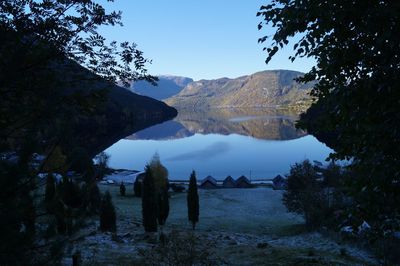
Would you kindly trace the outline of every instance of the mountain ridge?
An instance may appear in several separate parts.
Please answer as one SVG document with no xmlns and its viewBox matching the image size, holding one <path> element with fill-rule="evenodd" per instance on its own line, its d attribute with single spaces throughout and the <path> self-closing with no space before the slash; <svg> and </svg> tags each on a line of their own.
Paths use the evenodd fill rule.
<svg viewBox="0 0 400 266">
<path fill-rule="evenodd" d="M 309 94 L 313 84 L 298 84 L 294 79 L 305 74 L 301 72 L 288 70 L 266 70 L 249 75 L 241 76 L 233 79 L 229 78 L 222 78 L 211 80 L 204 79 L 190 83 L 177 94 L 163 101 L 179 109 L 186 108 L 196 108 L 245 107 L 265 107 L 278 106 L 307 105 L 311 98 Z"/>
<path fill-rule="evenodd" d="M 169 75 L 158 75 L 159 80 L 157 83 L 157 87 L 145 81 L 140 81 L 130 82 L 129 90 L 135 93 L 143 96 L 147 96 L 157 100 L 163 100 L 168 98 L 177 94 L 187 85 L 193 81 L 193 79 L 188 77 Z"/>
</svg>

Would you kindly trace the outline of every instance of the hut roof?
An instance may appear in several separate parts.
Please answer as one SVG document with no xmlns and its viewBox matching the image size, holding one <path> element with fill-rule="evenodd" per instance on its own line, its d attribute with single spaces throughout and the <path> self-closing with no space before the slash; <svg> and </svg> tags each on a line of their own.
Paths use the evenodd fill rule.
<svg viewBox="0 0 400 266">
<path fill-rule="evenodd" d="M 274 183 L 283 181 L 286 179 L 280 175 L 278 175 L 274 178 L 273 178 L 272 182 L 273 180 Z"/>
<path fill-rule="evenodd" d="M 210 176 L 208 176 L 202 180 L 201 185 L 207 182 L 209 182 L 216 186 L 217 186 L 217 182 L 213 177 L 209 175 Z"/>
<path fill-rule="evenodd" d="M 237 183 L 241 182 L 245 182 L 246 183 L 251 184 L 250 180 L 246 177 L 243 175 L 239 177 L 236 181 Z"/>
<path fill-rule="evenodd" d="M 234 187 L 236 186 L 236 182 L 231 176 L 227 176 L 223 181 L 223 186 L 226 187 L 231 188 L 229 187 Z"/>
<path fill-rule="evenodd" d="M 227 182 L 230 181 L 235 182 L 235 180 L 231 177 L 233 176 L 228 175 L 230 176 L 227 176 L 223 182 Z"/>
</svg>

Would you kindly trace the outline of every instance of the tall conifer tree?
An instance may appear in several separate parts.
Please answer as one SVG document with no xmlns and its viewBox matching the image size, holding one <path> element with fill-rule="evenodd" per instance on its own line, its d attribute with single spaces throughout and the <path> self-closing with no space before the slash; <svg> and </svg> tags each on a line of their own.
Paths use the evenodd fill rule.
<svg viewBox="0 0 400 266">
<path fill-rule="evenodd" d="M 157 205 L 154 180 L 152 172 L 148 164 L 145 169 L 145 176 L 143 180 L 142 197 L 142 207 L 143 225 L 146 232 L 157 232 Z"/>
<path fill-rule="evenodd" d="M 198 193 L 196 176 L 195 171 L 192 171 L 190 178 L 189 186 L 188 190 L 187 199 L 188 215 L 188 219 L 192 224 L 193 230 L 195 230 L 195 226 L 196 224 L 199 220 L 199 198 Z"/>
</svg>

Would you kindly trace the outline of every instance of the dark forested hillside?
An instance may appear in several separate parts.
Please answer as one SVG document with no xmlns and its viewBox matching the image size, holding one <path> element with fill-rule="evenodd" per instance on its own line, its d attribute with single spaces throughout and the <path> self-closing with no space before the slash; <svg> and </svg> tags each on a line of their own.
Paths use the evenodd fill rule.
<svg viewBox="0 0 400 266">
<path fill-rule="evenodd" d="M 94 104 L 92 110 L 86 115 L 80 114 L 78 119 L 72 125 L 73 137 L 76 141 L 75 145 L 81 146 L 87 149 L 90 154 L 94 155 L 106 148 L 117 140 L 149 126 L 159 123 L 172 118 L 177 115 L 177 111 L 173 108 L 164 103 L 148 97 L 136 94 L 102 79 L 90 73 L 85 69 L 71 62 L 69 62 L 62 70 L 64 81 L 68 82 L 69 86 L 62 88 L 64 94 L 72 94 L 84 97 L 94 97 L 90 94 L 99 94 L 95 100 L 104 101 L 105 104 Z"/>
</svg>

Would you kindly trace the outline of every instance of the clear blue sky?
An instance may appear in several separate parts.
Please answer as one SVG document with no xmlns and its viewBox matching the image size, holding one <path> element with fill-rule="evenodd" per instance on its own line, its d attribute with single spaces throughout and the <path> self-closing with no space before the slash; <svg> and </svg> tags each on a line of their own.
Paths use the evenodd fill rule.
<svg viewBox="0 0 400 266">
<path fill-rule="evenodd" d="M 100 32 L 108 39 L 120 41 L 133 41 L 138 44 L 138 48 L 143 51 L 146 57 L 152 59 L 153 63 L 148 68 L 152 75 L 168 74 L 191 77 L 196 80 L 226 77 L 232 78 L 268 69 L 290 69 L 304 72 L 309 70 L 315 61 L 308 59 L 300 59 L 292 63 L 288 60 L 292 47 L 288 47 L 281 52 L 266 66 L 265 62 L 266 54 L 262 51 L 263 45 L 257 43 L 258 38 L 266 34 L 271 34 L 273 29 L 258 31 L 257 26 L 261 19 L 256 14 L 260 6 L 267 2 L 260 0 L 130 0 L 117 0 L 113 3 L 105 4 L 107 11 L 120 10 L 124 13 L 122 20 L 124 27 L 110 27 L 102 28 Z"/>
</svg>

